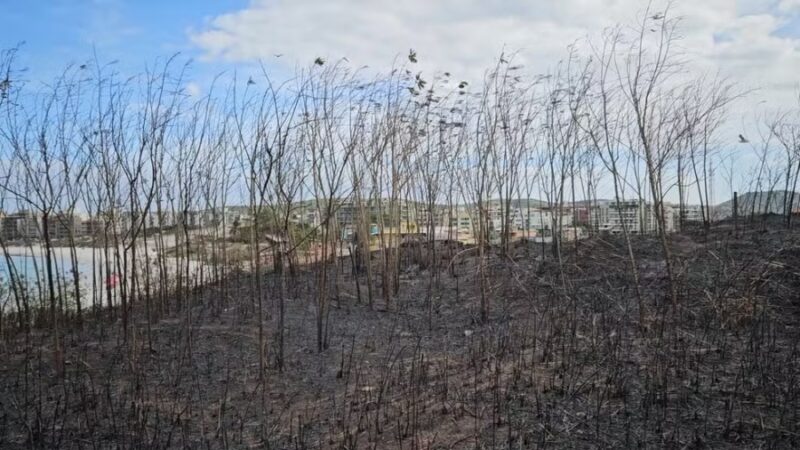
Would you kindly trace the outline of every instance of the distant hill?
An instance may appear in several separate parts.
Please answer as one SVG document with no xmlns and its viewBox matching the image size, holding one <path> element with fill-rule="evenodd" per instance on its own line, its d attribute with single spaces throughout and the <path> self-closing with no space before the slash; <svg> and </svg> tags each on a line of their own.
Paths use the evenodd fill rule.
<svg viewBox="0 0 800 450">
<path fill-rule="evenodd" d="M 738 213 L 740 217 L 750 215 L 753 211 L 755 205 L 755 214 L 761 214 L 765 213 L 785 215 L 785 208 L 792 196 L 792 192 L 780 190 L 778 191 L 760 191 L 744 193 L 738 196 Z M 732 217 L 733 213 L 733 200 L 731 199 L 718 205 L 716 209 L 718 217 L 722 219 Z M 794 210 L 800 208 L 800 193 L 795 192 L 792 204 L 789 210 Z"/>
</svg>

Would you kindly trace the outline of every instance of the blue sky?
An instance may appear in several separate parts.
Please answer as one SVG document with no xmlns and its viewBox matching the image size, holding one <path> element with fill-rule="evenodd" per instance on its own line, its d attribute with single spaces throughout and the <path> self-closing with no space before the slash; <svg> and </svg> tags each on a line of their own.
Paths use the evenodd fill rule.
<svg viewBox="0 0 800 450">
<path fill-rule="evenodd" d="M 605 27 L 619 23 L 632 23 L 648 3 L 641 0 L 418 0 L 142 0 L 5 0 L 0 20 L 0 49 L 25 41 L 19 56 L 31 79 L 45 80 L 57 74 L 67 63 L 91 60 L 95 48 L 101 61 L 119 60 L 122 71 L 140 72 L 146 63 L 178 53 L 195 60 L 192 75 L 202 82 L 220 71 L 235 68 L 252 72 L 256 61 L 261 60 L 269 68 L 290 70 L 323 55 L 330 60 L 346 57 L 356 66 L 366 65 L 382 70 L 391 66 L 395 58 L 413 48 L 418 51 L 422 68 L 430 72 L 447 70 L 465 79 L 477 79 L 503 49 L 519 50 L 518 60 L 537 72 L 544 72 L 566 54 L 566 46 L 587 36 L 591 39 Z M 800 69 L 800 0 L 675 0 L 672 13 L 684 16 L 685 49 L 700 71 L 719 71 L 760 92 L 753 104 L 765 99 L 774 103 L 785 101 L 787 92 L 796 90 L 796 76 Z"/>
<path fill-rule="evenodd" d="M 413 47 L 421 60 L 417 66 L 426 73 L 449 71 L 455 79 L 479 80 L 503 50 L 517 52 L 514 60 L 532 75 L 546 73 L 567 54 L 567 46 L 576 42 L 590 42 L 609 26 L 636 23 L 649 2 L 642 0 L 171 0 L 0 0 L 0 48 L 8 48 L 24 41 L 17 63 L 29 69 L 26 79 L 45 82 L 58 74 L 66 64 L 91 61 L 95 48 L 102 63 L 119 60 L 118 71 L 131 75 L 142 72 L 146 65 L 179 53 L 194 62 L 186 80 L 188 91 L 203 91 L 217 73 L 236 70 L 241 79 L 257 74 L 259 60 L 274 74 L 287 74 L 323 55 L 329 62 L 346 56 L 353 67 L 369 66 L 370 70 L 387 71 Z M 740 131 L 750 137 L 759 134 L 748 127 L 770 113 L 800 108 L 800 0 L 673 0 L 670 13 L 681 17 L 681 48 L 693 72 L 726 76 L 748 94 L 732 107 L 724 144 L 737 148 L 736 137 Z M 658 10 L 666 4 L 664 0 L 653 0 L 652 8 Z"/>
<path fill-rule="evenodd" d="M 119 66 L 130 72 L 141 70 L 144 64 L 179 52 L 187 58 L 197 59 L 203 51 L 189 40 L 191 30 L 201 30 L 213 16 L 248 5 L 246 0 L 139 0 L 135 1 L 115 0 L 5 0 L 0 18 L 0 48 L 9 48 L 23 41 L 19 55 L 21 65 L 29 69 L 29 77 L 35 80 L 45 80 L 57 74 L 66 64 L 83 62 L 92 58 L 95 48 L 101 61 L 120 60 Z M 196 70 L 218 70 L 224 66 L 210 61 L 194 64 Z"/>
</svg>

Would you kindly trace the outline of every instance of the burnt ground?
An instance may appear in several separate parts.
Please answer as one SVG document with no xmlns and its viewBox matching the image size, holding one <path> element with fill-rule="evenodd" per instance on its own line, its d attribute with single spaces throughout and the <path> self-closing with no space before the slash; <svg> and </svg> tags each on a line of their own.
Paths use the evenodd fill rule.
<svg viewBox="0 0 800 450">
<path fill-rule="evenodd" d="M 641 299 L 637 296 L 623 239 L 611 237 L 564 244 L 560 265 L 549 248 L 518 242 L 507 256 L 493 248 L 481 272 L 475 249 L 460 251 L 455 259 L 444 258 L 435 277 L 415 249 L 403 249 L 397 297 L 384 301 L 379 278 L 374 281 L 372 306 L 368 305 L 364 274 L 357 289 L 347 263 L 330 270 L 325 350 L 317 352 L 316 302 L 319 297 L 319 270 L 307 266 L 287 279 L 285 310 L 285 368 L 278 370 L 278 277 L 272 273 L 263 277 L 264 371 L 259 370 L 258 308 L 252 298 L 253 279 L 244 274 L 233 275 L 220 285 L 204 287 L 148 324 L 143 305 L 135 304 L 127 341 L 123 341 L 121 322 L 101 316 L 64 332 L 65 373 L 54 370 L 50 335 L 42 330 L 6 336 L 0 354 L 0 448 L 271 448 L 275 449 L 354 448 L 440 449 L 455 448 L 794 448 L 800 445 L 798 323 L 800 300 L 800 233 L 781 230 L 733 232 L 724 229 L 671 236 L 680 302 L 672 305 L 661 250 L 655 238 L 634 237 Z M 377 279 L 381 261 L 376 254 L 373 263 Z"/>
</svg>

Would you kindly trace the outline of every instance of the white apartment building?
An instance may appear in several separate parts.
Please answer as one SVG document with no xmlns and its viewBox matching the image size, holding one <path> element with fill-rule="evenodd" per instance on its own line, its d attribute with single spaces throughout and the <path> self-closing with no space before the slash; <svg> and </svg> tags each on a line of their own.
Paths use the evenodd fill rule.
<svg viewBox="0 0 800 450">
<path fill-rule="evenodd" d="M 706 206 L 704 211 L 700 205 L 684 205 L 682 213 L 684 223 L 702 223 L 704 218 L 704 214 L 710 216 L 705 218 L 712 221 L 719 219 L 716 210 L 713 206 Z M 681 219 L 681 209 L 680 205 L 672 205 L 674 220 L 676 224 L 675 228 L 677 229 L 680 227 Z"/>
<path fill-rule="evenodd" d="M 467 208 L 462 206 L 458 206 L 450 217 L 449 227 L 461 231 L 466 231 L 473 232 L 473 215 L 477 219 L 477 211 L 471 211 Z"/>
<path fill-rule="evenodd" d="M 8 240 L 19 239 L 38 239 L 40 236 L 40 215 L 27 211 L 20 211 L 20 212 L 8 215 L 2 218 L 2 228 L 3 238 Z"/>
<path fill-rule="evenodd" d="M 623 223 L 627 228 L 628 232 L 634 234 L 646 234 L 658 232 L 658 223 L 654 209 L 652 204 L 635 200 L 621 202 L 611 202 L 608 206 L 608 221 L 601 225 L 600 231 L 614 234 L 623 233 Z M 666 233 L 675 232 L 674 210 L 670 207 L 664 207 L 666 227 Z"/>
<path fill-rule="evenodd" d="M 522 217 L 522 225 L 520 228 L 524 230 L 535 230 L 539 231 L 550 230 L 554 227 L 554 211 L 536 208 L 530 208 L 519 212 Z M 560 225 L 563 227 L 570 227 L 574 225 L 573 220 L 574 218 L 572 214 L 562 214 L 560 220 Z"/>
</svg>

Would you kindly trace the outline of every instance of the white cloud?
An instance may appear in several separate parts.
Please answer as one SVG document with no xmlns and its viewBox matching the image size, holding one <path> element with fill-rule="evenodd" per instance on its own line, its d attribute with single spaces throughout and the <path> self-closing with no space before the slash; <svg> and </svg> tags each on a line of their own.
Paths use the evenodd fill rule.
<svg viewBox="0 0 800 450">
<path fill-rule="evenodd" d="M 202 91 L 200 85 L 196 82 L 188 82 L 185 86 L 185 90 L 188 95 L 192 97 L 197 97 Z"/>
<path fill-rule="evenodd" d="M 792 12 L 800 10 L 800 0 L 780 0 L 778 5 L 778 9 L 783 12 Z"/>
<path fill-rule="evenodd" d="M 572 0 L 573 6 L 587 13 L 582 19 L 560 2 L 542 2 L 535 8 L 518 6 L 518 2 L 507 0 L 447 0 L 435 1 L 413 0 L 401 1 L 379 0 L 366 2 L 358 0 L 324 1 L 298 0 L 294 1 L 255 1 L 246 9 L 214 18 L 206 29 L 192 35 L 193 42 L 204 50 L 207 57 L 238 61 L 259 58 L 270 60 L 276 52 L 287 55 L 283 61 L 308 63 L 319 55 L 335 59 L 345 56 L 355 64 L 376 67 L 390 66 L 396 56 L 403 56 L 412 47 L 419 53 L 421 68 L 445 70 L 468 76 L 479 75 L 504 48 L 523 50 L 524 57 L 531 61 L 551 61 L 563 56 L 565 46 L 583 35 L 587 29 L 613 23 L 590 9 L 600 2 L 585 0 Z M 608 9 L 614 9 L 618 2 L 608 2 Z"/>
<path fill-rule="evenodd" d="M 396 57 L 404 57 L 411 47 L 418 52 L 420 69 L 427 71 L 449 71 L 456 77 L 471 79 L 479 78 L 503 49 L 519 50 L 518 60 L 534 72 L 545 72 L 566 54 L 566 46 L 586 36 L 597 36 L 605 26 L 634 23 L 646 4 L 640 0 L 534 0 L 522 2 L 511 0 L 253 0 L 249 6 L 241 10 L 211 18 L 203 29 L 191 33 L 191 39 L 203 52 L 205 58 L 239 62 L 262 58 L 268 63 L 289 66 L 309 64 L 318 55 L 334 60 L 345 56 L 356 66 L 365 65 L 383 69 L 392 65 Z M 775 35 L 793 11 L 800 9 L 800 0 L 680 0 L 673 4 L 673 13 L 682 16 L 682 46 L 699 69 L 721 73 L 740 83 L 744 89 L 759 88 L 749 101 L 756 102 L 766 98 L 778 104 L 790 101 L 800 67 L 800 40 Z M 277 60 L 273 54 L 284 54 Z"/>
</svg>

